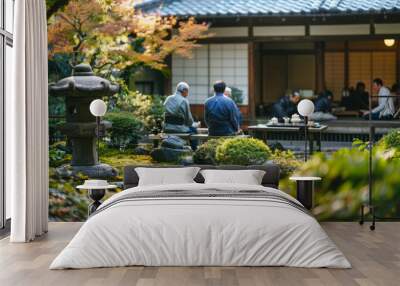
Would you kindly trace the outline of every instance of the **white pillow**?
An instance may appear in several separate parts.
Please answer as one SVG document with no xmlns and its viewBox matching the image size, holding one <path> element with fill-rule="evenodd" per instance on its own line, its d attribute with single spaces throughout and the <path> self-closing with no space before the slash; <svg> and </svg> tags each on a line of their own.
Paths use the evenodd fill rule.
<svg viewBox="0 0 400 286">
<path fill-rule="evenodd" d="M 161 185 L 172 184 L 176 184 L 195 183 L 194 179 L 199 172 L 200 168 L 196 167 L 172 168 L 151 168 L 139 167 L 134 169 L 137 173 L 139 178 L 138 186 Z"/>
<path fill-rule="evenodd" d="M 205 184 L 216 183 L 227 183 L 240 184 L 257 185 L 261 185 L 264 176 L 266 172 L 261 170 L 218 170 L 210 169 L 208 170 L 203 170 L 199 173 L 201 173 L 205 180 Z"/>
</svg>

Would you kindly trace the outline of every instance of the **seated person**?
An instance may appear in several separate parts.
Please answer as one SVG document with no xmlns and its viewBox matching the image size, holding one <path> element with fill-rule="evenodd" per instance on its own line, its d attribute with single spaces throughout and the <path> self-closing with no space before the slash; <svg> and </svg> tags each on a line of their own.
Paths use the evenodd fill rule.
<svg viewBox="0 0 400 286">
<path fill-rule="evenodd" d="M 226 87 L 224 93 L 224 95 L 232 99 L 233 101 L 232 96 L 232 89 L 230 87 Z M 239 121 L 239 125 L 243 124 L 242 123 L 242 116 L 241 112 L 239 108 L 236 103 L 236 105 L 238 114 Z"/>
<path fill-rule="evenodd" d="M 290 96 L 285 95 L 272 105 L 271 116 L 274 117 L 278 118 L 279 121 L 283 121 L 284 116 L 285 117 L 289 117 L 290 118 L 293 114 L 297 113 L 297 105 L 301 98 L 300 99 L 300 94 L 298 91 L 294 91 Z"/>
<path fill-rule="evenodd" d="M 226 84 L 222 81 L 217 81 L 214 85 L 214 90 L 215 94 L 211 97 L 206 100 L 205 105 L 205 121 L 208 127 L 209 135 L 214 136 L 227 136 L 234 135 L 239 130 L 239 126 L 238 109 L 234 101 L 230 98 L 224 95 Z"/>
<path fill-rule="evenodd" d="M 186 82 L 181 82 L 177 85 L 175 94 L 171 95 L 167 97 L 164 103 L 165 112 L 164 117 L 164 132 L 169 133 L 185 133 L 196 134 L 199 123 L 194 123 L 194 121 L 190 110 L 190 106 L 187 97 L 189 94 L 189 86 Z M 192 149 L 196 150 L 196 141 L 191 141 Z"/>
<path fill-rule="evenodd" d="M 373 79 L 373 91 L 378 94 L 379 99 L 378 100 L 378 106 L 373 109 L 372 108 L 371 117 L 372 120 L 392 120 L 395 113 L 395 108 L 393 98 L 389 97 L 391 94 L 389 89 L 383 85 L 383 81 L 379 78 Z M 369 111 L 364 111 L 364 118 L 369 119 Z"/>
<path fill-rule="evenodd" d="M 315 121 L 328 121 L 337 119 L 337 117 L 332 114 L 331 115 L 332 109 L 332 107 L 333 93 L 328 90 L 325 90 L 320 94 L 316 100 L 314 105 L 315 105 L 314 113 L 309 116 L 309 119 Z"/>
<path fill-rule="evenodd" d="M 320 94 L 316 100 L 315 104 L 315 108 L 314 112 L 331 113 L 332 109 L 332 105 L 331 103 L 333 98 L 333 94 L 331 93 L 324 92 Z"/>
<path fill-rule="evenodd" d="M 354 110 L 358 111 L 364 109 L 364 110 L 369 108 L 369 94 L 366 90 L 366 88 L 365 83 L 360 81 L 361 82 L 358 82 L 355 89 L 350 95 L 350 99 L 349 106 L 346 106 L 346 109 L 350 110 Z"/>
</svg>

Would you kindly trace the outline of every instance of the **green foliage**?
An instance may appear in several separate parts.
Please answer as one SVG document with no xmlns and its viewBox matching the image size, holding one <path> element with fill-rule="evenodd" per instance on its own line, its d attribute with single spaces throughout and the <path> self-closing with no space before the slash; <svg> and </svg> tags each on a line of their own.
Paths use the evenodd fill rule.
<svg viewBox="0 0 400 286">
<path fill-rule="evenodd" d="M 49 151 L 50 159 L 49 182 L 49 216 L 52 221 L 85 221 L 87 217 L 87 208 L 90 202 L 87 196 L 86 190 L 79 190 L 75 188 L 89 178 L 81 174 L 74 175 L 69 177 L 61 177 L 56 173 L 56 168 L 71 161 L 71 157 L 65 145 L 65 142 L 59 142 L 50 146 Z M 152 163 L 151 156 L 143 156 L 134 155 L 132 150 L 121 151 L 115 148 L 111 148 L 104 143 L 100 143 L 101 162 L 106 163 L 119 170 L 119 176 L 113 179 L 119 181 L 123 181 L 123 170 L 126 165 L 144 165 Z M 115 189 L 106 193 L 106 198 L 115 193 Z"/>
<path fill-rule="evenodd" d="M 236 87 L 231 87 L 232 91 L 232 100 L 237 104 L 243 104 L 243 91 L 240 89 Z"/>
<path fill-rule="evenodd" d="M 157 126 L 157 122 L 163 122 L 164 109 L 163 105 L 164 97 L 155 95 L 144 95 L 136 91 L 132 91 L 128 89 L 127 85 L 120 79 L 118 80 L 114 79 L 120 84 L 121 90 L 115 97 L 115 103 L 114 110 L 119 111 L 131 112 L 138 119 L 142 122 L 146 131 L 149 132 L 155 127 Z"/>
<path fill-rule="evenodd" d="M 71 153 L 70 155 L 66 146 L 65 147 L 65 142 L 61 141 L 54 144 L 49 147 L 49 164 L 52 168 L 53 167 L 59 166 L 70 162 L 71 160 Z"/>
<path fill-rule="evenodd" d="M 65 124 L 65 119 L 54 118 L 50 118 L 48 122 L 49 127 L 49 136 L 50 142 L 53 142 L 61 140 L 65 138 L 65 134 L 62 133 L 60 129 L 63 124 Z"/>
<path fill-rule="evenodd" d="M 216 155 L 216 150 L 218 146 L 222 144 L 225 140 L 226 139 L 223 138 L 219 139 L 211 139 L 207 141 L 198 147 L 194 154 L 193 159 L 196 164 L 208 164 L 215 165 L 217 164 Z"/>
<path fill-rule="evenodd" d="M 281 172 L 281 177 L 283 178 L 287 177 L 298 169 L 301 165 L 301 161 L 297 159 L 295 155 L 291 150 L 286 150 L 288 151 L 276 149 L 272 152 L 270 159 L 271 159 L 273 163 L 277 164 L 280 168 Z"/>
<path fill-rule="evenodd" d="M 367 150 L 369 143 L 368 141 L 364 141 L 360 139 L 357 138 L 353 140 L 352 145 L 353 148 L 356 148 L 361 151 L 366 150 Z"/>
<path fill-rule="evenodd" d="M 387 149 L 388 148 L 395 148 L 400 149 L 400 130 L 393 130 L 381 139 L 381 141 Z"/>
<path fill-rule="evenodd" d="M 378 148 L 380 148 L 385 152 L 384 156 L 386 157 L 390 157 L 390 159 L 399 159 L 400 157 L 400 130 L 393 130 L 382 138 L 378 143 Z"/>
<path fill-rule="evenodd" d="M 76 186 L 82 184 L 87 177 L 79 175 L 80 176 L 63 179 L 57 176 L 54 168 L 50 168 L 49 177 L 49 218 L 53 221 L 84 221 L 87 217 L 87 208 L 89 204 L 89 200 L 85 191 L 76 189 Z"/>
<path fill-rule="evenodd" d="M 368 189 L 368 150 L 351 149 L 341 149 L 334 153 L 330 156 L 320 153 L 315 154 L 307 163 L 303 164 L 298 172 L 301 175 L 309 175 L 322 177 L 322 182 L 316 186 L 316 207 L 313 212 L 319 219 L 329 219 L 336 218 L 343 219 L 356 218 L 359 214 L 359 209 L 362 203 L 367 201 Z M 400 199 L 400 178 L 397 174 L 400 169 L 400 160 L 388 160 L 382 154 L 382 150 L 376 148 L 373 152 L 373 182 L 374 200 L 378 207 L 379 216 L 400 216 L 400 210 L 398 206 Z"/>
<path fill-rule="evenodd" d="M 134 114 L 127 112 L 112 112 L 105 115 L 105 120 L 109 121 L 113 124 L 111 130 L 109 133 L 111 146 L 123 149 L 127 147 L 132 147 L 136 146 L 139 140 L 143 134 L 143 123 L 136 118 Z"/>
<path fill-rule="evenodd" d="M 120 177 L 115 179 L 119 180 L 123 180 L 122 174 L 125 166 L 130 165 L 148 165 L 153 163 L 151 156 L 145 155 L 136 155 L 133 149 L 127 149 L 123 150 L 114 148 L 104 143 L 100 143 L 100 161 L 103 163 L 108 164 L 113 167 L 117 169 Z"/>
<path fill-rule="evenodd" d="M 218 146 L 216 150 L 216 159 L 218 163 L 223 164 L 245 165 L 262 164 L 266 162 L 270 156 L 271 152 L 268 146 L 262 141 L 258 139 L 250 138 L 244 138 L 236 137 L 238 138 L 227 139 Z"/>
</svg>

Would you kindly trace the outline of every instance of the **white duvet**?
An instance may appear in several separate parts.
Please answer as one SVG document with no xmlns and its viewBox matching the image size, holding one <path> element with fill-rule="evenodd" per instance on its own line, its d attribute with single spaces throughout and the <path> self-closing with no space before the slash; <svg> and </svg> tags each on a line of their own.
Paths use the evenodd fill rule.
<svg viewBox="0 0 400 286">
<path fill-rule="evenodd" d="M 278 190 L 259 186 L 224 184 L 186 184 L 157 186 L 138 187 L 126 190 L 113 196 L 100 206 L 104 210 L 89 218 L 69 244 L 51 264 L 50 269 L 108 267 L 135 265 L 156 266 L 280 266 L 350 268 L 350 264 L 344 256 L 313 217 L 290 205 L 256 198 L 199 198 L 195 197 L 175 198 L 157 198 L 115 202 L 120 198 L 134 192 L 179 190 L 204 191 L 211 188 L 219 190 L 261 190 L 284 196 L 295 202 L 296 200 Z"/>
</svg>

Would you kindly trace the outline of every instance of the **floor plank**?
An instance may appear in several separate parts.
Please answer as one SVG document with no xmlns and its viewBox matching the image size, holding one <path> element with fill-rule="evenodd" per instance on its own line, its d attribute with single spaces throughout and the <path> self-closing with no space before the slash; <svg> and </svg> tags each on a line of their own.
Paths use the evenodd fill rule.
<svg viewBox="0 0 400 286">
<path fill-rule="evenodd" d="M 308 286 L 332 285 L 367 286 L 384 286 L 399 285 L 398 273 L 400 273 L 400 222 L 378 223 L 376 231 L 372 232 L 368 230 L 368 225 L 360 226 L 356 223 L 342 222 L 330 222 L 321 224 L 332 239 L 344 253 L 352 264 L 353 268 L 348 270 L 338 269 L 314 269 L 279 267 L 130 267 L 120 268 L 49 271 L 48 266 L 58 253 L 63 249 L 80 227 L 82 223 L 50 223 L 48 234 L 29 244 L 10 244 L 8 238 L 0 240 L 0 286 L 37 286 L 107 285 L 166 286 L 218 286 L 222 285 L 233 286 L 301 285 Z"/>
</svg>

